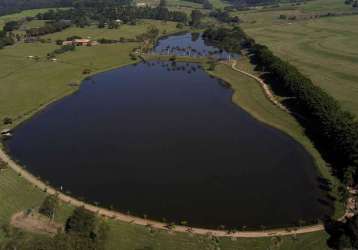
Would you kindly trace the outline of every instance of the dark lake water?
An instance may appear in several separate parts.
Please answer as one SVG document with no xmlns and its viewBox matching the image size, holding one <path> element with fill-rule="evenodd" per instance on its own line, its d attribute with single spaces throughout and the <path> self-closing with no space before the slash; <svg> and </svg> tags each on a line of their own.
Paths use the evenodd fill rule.
<svg viewBox="0 0 358 250">
<path fill-rule="evenodd" d="M 76 196 L 107 206 L 111 205 L 119 210 L 159 220 L 176 221 L 187 220 L 190 225 L 215 228 L 219 225 L 238 228 L 242 226 L 282 226 L 302 220 L 309 221 L 330 212 L 326 199 L 318 187 L 317 174 L 311 157 L 301 146 L 285 134 L 254 119 L 242 109 L 231 102 L 232 91 L 215 79 L 210 77 L 195 64 L 178 63 L 174 66 L 167 62 L 149 62 L 125 67 L 99 74 L 84 82 L 78 92 L 55 103 L 17 128 L 12 138 L 7 141 L 8 149 L 13 157 L 19 160 L 33 173 L 48 181 L 55 187 L 62 187 Z"/>
<path fill-rule="evenodd" d="M 202 37 L 202 33 L 185 33 L 183 34 L 179 34 L 170 36 L 159 40 L 155 48 L 154 47 L 154 52 L 166 55 L 169 54 L 174 54 L 180 56 L 209 56 L 214 57 L 220 59 L 237 58 L 240 56 L 234 53 L 229 53 L 223 50 L 221 50 L 207 43 Z"/>
</svg>

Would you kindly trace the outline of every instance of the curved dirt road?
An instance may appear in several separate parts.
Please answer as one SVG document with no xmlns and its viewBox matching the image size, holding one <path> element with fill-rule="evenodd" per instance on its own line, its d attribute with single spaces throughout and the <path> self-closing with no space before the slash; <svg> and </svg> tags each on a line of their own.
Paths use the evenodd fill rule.
<svg viewBox="0 0 358 250">
<path fill-rule="evenodd" d="M 167 224 L 159 222 L 128 215 L 89 204 L 67 195 L 56 190 L 43 182 L 24 169 L 15 162 L 0 148 L 0 158 L 10 167 L 28 181 L 40 189 L 45 190 L 49 194 L 56 194 L 61 201 L 71 204 L 76 207 L 83 207 L 88 210 L 111 219 L 138 225 L 150 226 L 156 229 L 168 230 Z M 218 237 L 243 237 L 247 238 L 268 237 L 300 234 L 325 230 L 322 224 L 318 224 L 316 225 L 308 226 L 287 230 L 289 229 L 281 229 L 261 231 L 240 231 L 229 233 L 227 231 L 198 228 L 192 228 L 184 226 L 176 226 L 170 230 L 177 232 L 188 232 L 200 235 L 210 235 Z"/>
</svg>

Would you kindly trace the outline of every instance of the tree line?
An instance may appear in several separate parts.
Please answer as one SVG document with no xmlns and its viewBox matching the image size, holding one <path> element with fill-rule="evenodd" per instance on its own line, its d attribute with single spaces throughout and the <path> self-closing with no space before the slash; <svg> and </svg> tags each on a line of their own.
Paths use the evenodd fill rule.
<svg viewBox="0 0 358 250">
<path fill-rule="evenodd" d="M 299 112 L 305 116 L 308 120 L 306 126 L 309 131 L 310 137 L 318 146 L 324 150 L 326 156 L 333 164 L 332 166 L 335 173 L 347 184 L 352 185 L 356 182 L 358 161 L 358 124 L 354 116 L 350 113 L 342 109 L 340 105 L 335 99 L 313 83 L 311 80 L 298 71 L 296 67 L 274 55 L 267 47 L 256 43 L 251 49 L 259 66 L 270 73 L 280 86 L 295 98 L 295 106 L 299 108 Z"/>
<path fill-rule="evenodd" d="M 114 20 L 120 20 L 125 23 L 135 23 L 137 19 L 149 19 L 171 21 L 186 23 L 188 19 L 186 14 L 184 12 L 176 11 L 171 11 L 167 9 L 169 8 L 159 6 L 155 8 L 146 7 L 126 6 L 117 6 L 113 7 L 107 6 L 103 8 L 97 8 L 93 7 L 89 8 L 82 8 L 82 7 L 64 10 L 50 10 L 44 13 L 38 14 L 36 17 L 41 20 L 71 20 L 74 25 L 80 26 L 84 26 L 89 25 L 91 20 L 96 21 L 100 23 L 109 23 Z"/>
<path fill-rule="evenodd" d="M 45 24 L 43 27 L 35 28 L 33 28 L 26 30 L 26 35 L 29 37 L 34 37 L 49 34 L 61 31 L 71 26 L 71 24 L 66 22 L 61 21 L 58 21 L 54 22 Z"/>
</svg>

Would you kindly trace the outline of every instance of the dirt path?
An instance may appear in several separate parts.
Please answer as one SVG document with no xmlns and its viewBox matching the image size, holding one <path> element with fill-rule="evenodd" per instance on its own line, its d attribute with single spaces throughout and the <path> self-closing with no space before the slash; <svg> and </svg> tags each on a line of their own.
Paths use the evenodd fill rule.
<svg viewBox="0 0 358 250">
<path fill-rule="evenodd" d="M 266 96 L 271 102 L 282 110 L 286 112 L 291 113 L 291 111 L 289 110 L 276 99 L 272 93 L 269 87 L 263 80 L 256 76 L 245 71 L 241 70 L 236 67 L 237 62 L 238 61 L 234 60 L 231 66 L 232 66 L 232 69 L 241 73 L 257 81 L 261 86 Z"/>
<path fill-rule="evenodd" d="M 33 213 L 27 214 L 25 212 L 21 211 L 22 212 L 15 213 L 11 218 L 10 224 L 16 228 L 20 228 L 24 230 L 37 233 L 41 233 L 45 234 L 54 235 L 60 230 L 62 230 L 62 225 L 51 221 L 47 218 L 37 213 Z"/>
<path fill-rule="evenodd" d="M 56 194 L 61 201 L 71 204 L 76 207 L 83 207 L 88 210 L 108 218 L 128 223 L 146 226 L 150 226 L 156 229 L 168 230 L 167 224 L 159 222 L 132 216 L 85 203 L 65 194 L 62 193 L 49 186 L 28 172 L 16 163 L 0 148 L 0 159 L 7 163 L 9 167 L 10 167 L 28 181 L 40 189 L 45 190 L 49 194 Z M 232 233 L 228 233 L 227 231 L 198 228 L 192 228 L 184 226 L 176 226 L 170 230 L 174 232 L 188 232 L 200 235 L 210 235 L 220 237 L 243 237 L 247 238 L 268 237 L 276 236 L 293 235 L 324 230 L 324 225 L 318 224 L 316 225 L 308 226 L 287 230 L 289 229 L 282 229 L 259 231 L 240 231 Z"/>
</svg>

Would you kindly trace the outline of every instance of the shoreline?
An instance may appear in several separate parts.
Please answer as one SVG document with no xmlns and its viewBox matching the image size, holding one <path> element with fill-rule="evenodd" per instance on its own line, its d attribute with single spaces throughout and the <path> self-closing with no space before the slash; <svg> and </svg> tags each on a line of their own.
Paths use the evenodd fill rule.
<svg viewBox="0 0 358 250">
<path fill-rule="evenodd" d="M 86 209 L 112 219 L 144 226 L 150 225 L 158 229 L 168 230 L 167 224 L 161 222 L 128 215 L 120 212 L 114 211 L 87 203 L 67 194 L 60 192 L 43 181 L 33 175 L 19 164 L 14 161 L 7 153 L 5 145 L 1 143 L 0 153 L 0 157 L 17 173 L 41 190 L 49 194 L 59 194 L 59 199 L 66 203 L 70 203 L 74 206 L 85 206 Z M 212 234 L 213 236 L 226 237 L 246 237 L 250 238 L 261 237 L 280 236 L 319 231 L 324 229 L 322 224 L 312 224 L 298 229 L 293 226 L 289 229 L 280 227 L 264 231 L 260 230 L 246 231 L 241 231 L 229 234 L 228 231 L 200 228 L 194 228 L 176 225 L 173 231 L 178 232 L 189 232 L 202 235 Z M 42 106 L 33 112 L 20 122 L 15 124 L 18 126 L 50 105 L 63 98 L 78 91 L 83 81 L 88 77 L 118 68 L 137 63 L 140 61 L 136 60 L 131 63 L 119 65 L 113 67 L 95 71 L 90 74 L 84 76 L 77 88 L 72 91 L 66 91 L 61 97 L 52 99 L 50 102 Z M 206 63 L 202 58 L 198 60 L 185 58 L 180 58 L 184 61 L 199 63 Z M 295 138 L 281 129 L 266 122 L 258 119 L 261 122 L 278 129 L 283 132 L 296 141 Z M 256 119 L 249 111 L 246 111 Z M 157 60 L 164 58 L 156 58 Z"/>
<path fill-rule="evenodd" d="M 188 233 L 200 235 L 209 235 L 217 237 L 251 238 L 293 235 L 307 233 L 325 230 L 323 224 L 317 224 L 299 227 L 285 228 L 280 228 L 268 230 L 252 231 L 238 231 L 231 233 L 228 231 L 185 226 L 175 225 L 173 228 L 169 229 L 167 224 L 152 220 L 129 215 L 119 212 L 110 210 L 102 207 L 93 205 L 79 200 L 69 195 L 63 193 L 48 185 L 36 177 L 12 160 L 10 156 L 0 147 L 0 157 L 8 166 L 10 168 L 28 181 L 41 191 L 42 191 L 50 195 L 56 195 L 59 200 L 74 207 L 82 207 L 89 211 L 112 220 L 154 228 L 162 230 L 183 233 Z"/>
</svg>

